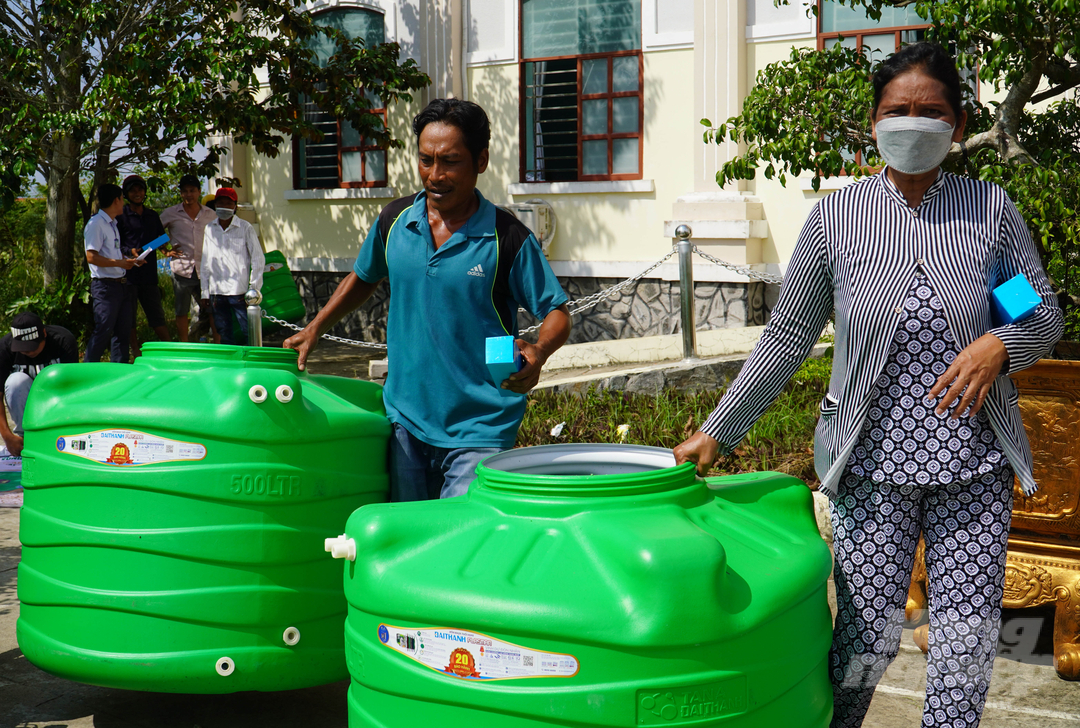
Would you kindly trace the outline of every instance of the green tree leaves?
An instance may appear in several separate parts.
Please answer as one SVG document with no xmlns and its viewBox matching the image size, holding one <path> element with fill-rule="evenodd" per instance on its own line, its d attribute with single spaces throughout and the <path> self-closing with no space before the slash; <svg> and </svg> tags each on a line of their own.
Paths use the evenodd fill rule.
<svg viewBox="0 0 1080 728">
<path fill-rule="evenodd" d="M 304 95 L 348 120 L 366 136 L 389 146 L 399 143 L 370 111 L 373 102 L 386 107 L 430 83 L 412 60 L 401 61 L 396 43 L 368 47 L 333 30 L 319 28 L 301 4 L 288 0 L 243 0 L 239 2 L 147 0 L 139 3 L 108 3 L 44 0 L 35 5 L 15 2 L 0 3 L 0 206 L 9 205 L 23 182 L 39 171 L 54 187 L 77 193 L 79 176 L 91 174 L 95 187 L 114 177 L 117 169 L 137 163 L 159 172 L 171 161 L 169 151 L 180 145 L 175 161 L 187 171 L 212 176 L 225 149 L 210 142 L 214 136 L 228 136 L 264 155 L 275 156 L 286 138 L 295 134 L 314 138 L 318 133 L 297 112 L 297 100 Z M 47 245 L 71 248 L 75 222 L 51 208 L 47 215 Z M 308 41 L 320 33 L 334 39 L 339 51 L 326 63 L 318 63 Z M 90 214 L 89 200 L 83 198 L 79 207 L 84 218 Z M 202 144 L 209 153 L 196 160 L 193 150 Z M 70 276 L 70 270 L 55 270 L 51 276 Z"/>
</svg>

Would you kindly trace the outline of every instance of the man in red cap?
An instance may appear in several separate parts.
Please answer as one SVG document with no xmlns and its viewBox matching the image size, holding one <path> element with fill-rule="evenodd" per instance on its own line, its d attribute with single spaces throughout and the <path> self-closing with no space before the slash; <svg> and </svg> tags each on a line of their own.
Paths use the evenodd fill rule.
<svg viewBox="0 0 1080 728">
<path fill-rule="evenodd" d="M 122 185 L 122 192 L 127 201 L 116 221 L 119 230 L 121 249 L 125 256 L 138 256 L 142 251 L 143 247 L 166 233 L 158 213 L 144 205 L 148 185 L 140 175 L 132 174 L 125 178 Z M 129 294 L 135 299 L 132 303 L 132 325 L 129 343 L 136 358 L 141 354 L 135 324 L 137 305 L 141 305 L 149 325 L 155 332 L 159 340 L 168 341 L 170 337 L 162 304 L 162 298 L 158 279 L 157 252 L 152 250 L 145 259 L 145 265 L 129 269 L 126 274 L 129 285 Z"/>
<path fill-rule="evenodd" d="M 250 289 L 261 290 L 265 263 L 264 253 L 253 227 L 246 221 L 235 216 L 238 198 L 234 188 L 223 187 L 218 189 L 215 198 L 215 210 L 218 224 L 210 223 L 205 230 L 200 275 L 202 300 L 211 306 L 215 323 L 223 344 L 246 344 L 248 332 L 244 294 Z M 233 335 L 233 319 L 239 324 L 242 340 L 237 341 Z"/>
<path fill-rule="evenodd" d="M 59 326 L 45 326 L 40 318 L 35 313 L 25 312 L 14 317 L 11 324 L 11 331 L 0 340 L 0 380 L 4 380 L 4 398 L 0 400 L 0 432 L 4 447 L 0 449 L 1 455 L 4 449 L 12 456 L 20 456 L 23 448 L 23 415 L 28 395 L 33 380 L 45 366 L 58 363 L 77 363 L 79 354 L 76 339 L 67 329 Z M 6 415 L 9 411 L 15 428 L 9 427 Z"/>
</svg>

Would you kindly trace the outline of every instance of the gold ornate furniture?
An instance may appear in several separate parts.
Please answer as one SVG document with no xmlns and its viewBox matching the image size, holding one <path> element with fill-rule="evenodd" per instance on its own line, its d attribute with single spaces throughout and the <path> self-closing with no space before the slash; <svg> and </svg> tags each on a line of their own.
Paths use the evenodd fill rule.
<svg viewBox="0 0 1080 728">
<path fill-rule="evenodd" d="M 1024 608 L 1055 602 L 1054 645 L 1054 665 L 1061 678 L 1080 681 L 1080 361 L 1043 360 L 1034 366 L 1013 376 L 1020 390 L 1020 406 L 1034 455 L 1035 479 L 1041 488 L 1028 498 L 1016 487 L 1009 542 L 1003 605 L 1008 608 Z M 920 545 L 908 600 L 908 617 L 912 618 L 914 610 L 925 608 L 925 572 Z M 926 626 L 916 630 L 915 641 L 926 652 Z"/>
</svg>

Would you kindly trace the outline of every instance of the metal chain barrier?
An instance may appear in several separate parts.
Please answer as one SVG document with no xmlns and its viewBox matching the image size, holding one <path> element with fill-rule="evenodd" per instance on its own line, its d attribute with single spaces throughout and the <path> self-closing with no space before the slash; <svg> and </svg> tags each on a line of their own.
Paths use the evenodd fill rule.
<svg viewBox="0 0 1080 728">
<path fill-rule="evenodd" d="M 674 249 L 640 273 L 613 286 L 578 300 L 569 302 L 568 307 L 571 317 L 583 312 L 595 306 L 605 299 L 617 293 L 640 280 L 656 269 L 678 252 Z M 520 336 L 539 330 L 541 323 L 520 331 Z"/>
<path fill-rule="evenodd" d="M 386 350 L 388 345 L 382 344 L 348 339 L 328 334 L 323 334 L 321 338 L 352 346 L 382 350 Z M 303 330 L 303 327 L 291 323 L 275 317 L 263 310 L 262 313 L 263 318 L 267 319 L 279 325 L 298 332 Z"/>
<path fill-rule="evenodd" d="M 716 258 L 704 252 L 698 247 L 695 244 L 692 249 L 694 253 L 708 261 L 741 275 L 766 283 L 775 284 L 780 284 L 784 281 L 782 276 L 757 271 L 745 266 L 739 266 Z"/>
<path fill-rule="evenodd" d="M 678 251 L 674 249 L 640 273 L 606 289 L 577 300 L 568 303 L 570 316 L 575 316 L 594 307 L 603 301 L 644 278 L 669 260 Z M 751 279 L 766 283 L 779 284 L 784 280 L 781 276 L 760 272 L 745 266 L 738 266 L 711 256 L 693 245 L 693 252 L 708 261 Z M 353 340 L 324 333 L 321 338 L 348 345 L 379 350 L 387 350 L 387 345 L 383 344 Z M 300 331 L 304 328 L 275 317 L 263 310 L 262 314 L 263 318 L 295 331 Z M 520 331 L 521 336 L 538 330 L 542 324 L 538 324 Z"/>
</svg>

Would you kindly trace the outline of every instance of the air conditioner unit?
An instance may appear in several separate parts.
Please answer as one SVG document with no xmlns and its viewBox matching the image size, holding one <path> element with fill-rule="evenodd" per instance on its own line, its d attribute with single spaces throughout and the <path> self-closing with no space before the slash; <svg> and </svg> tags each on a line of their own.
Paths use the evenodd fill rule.
<svg viewBox="0 0 1080 728">
<path fill-rule="evenodd" d="M 541 245 L 543 253 L 547 256 L 551 244 L 554 238 L 557 224 L 556 216 L 553 207 L 547 202 L 541 199 L 532 199 L 522 203 L 509 203 L 504 207 L 534 233 Z"/>
</svg>

